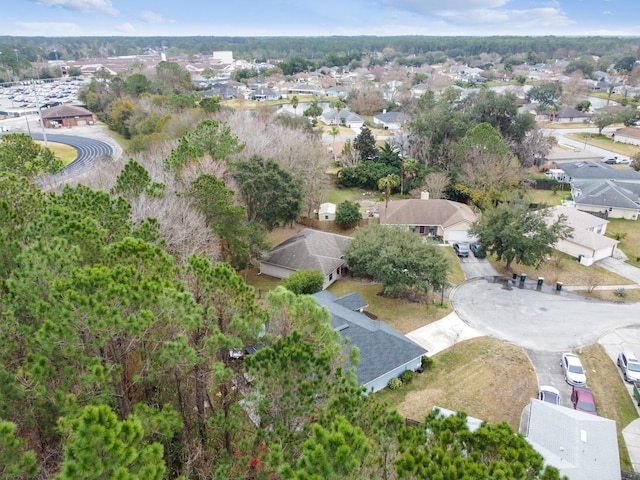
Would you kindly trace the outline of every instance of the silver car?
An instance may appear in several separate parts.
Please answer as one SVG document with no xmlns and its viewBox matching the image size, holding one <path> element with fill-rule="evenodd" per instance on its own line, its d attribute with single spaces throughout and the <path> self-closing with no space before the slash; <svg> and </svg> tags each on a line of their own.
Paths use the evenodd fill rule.
<svg viewBox="0 0 640 480">
<path fill-rule="evenodd" d="M 586 386 L 586 374 L 579 358 L 575 354 L 569 353 L 563 353 L 561 363 L 564 373 L 565 381 L 569 384 L 575 386 Z"/>
<path fill-rule="evenodd" d="M 539 390 L 538 399 L 544 402 L 551 403 L 556 405 L 560 405 L 560 392 L 555 388 L 551 386 L 547 385 L 542 385 Z"/>
<path fill-rule="evenodd" d="M 640 382 L 640 362 L 637 358 L 634 353 L 627 351 L 619 354 L 618 358 L 617 363 L 622 372 L 625 381 L 633 383 L 636 382 Z"/>
</svg>

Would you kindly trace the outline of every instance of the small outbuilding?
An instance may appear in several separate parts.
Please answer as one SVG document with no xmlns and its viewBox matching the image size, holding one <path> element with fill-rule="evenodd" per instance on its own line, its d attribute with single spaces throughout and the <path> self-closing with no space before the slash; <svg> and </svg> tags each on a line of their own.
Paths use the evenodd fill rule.
<svg viewBox="0 0 640 480">
<path fill-rule="evenodd" d="M 45 127 L 50 128 L 54 128 L 78 126 L 91 125 L 94 121 L 92 113 L 88 110 L 82 107 L 69 105 L 61 105 L 50 108 L 44 109 L 41 111 L 42 117 Z"/>
</svg>

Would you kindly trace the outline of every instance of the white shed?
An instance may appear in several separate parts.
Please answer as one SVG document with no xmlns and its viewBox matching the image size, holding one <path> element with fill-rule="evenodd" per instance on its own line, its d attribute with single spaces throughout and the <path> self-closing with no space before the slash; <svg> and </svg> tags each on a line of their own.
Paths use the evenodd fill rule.
<svg viewBox="0 0 640 480">
<path fill-rule="evenodd" d="M 337 208 L 336 204 L 330 203 L 322 203 L 319 208 L 318 213 L 318 219 L 321 221 L 335 221 L 336 209 Z"/>
</svg>

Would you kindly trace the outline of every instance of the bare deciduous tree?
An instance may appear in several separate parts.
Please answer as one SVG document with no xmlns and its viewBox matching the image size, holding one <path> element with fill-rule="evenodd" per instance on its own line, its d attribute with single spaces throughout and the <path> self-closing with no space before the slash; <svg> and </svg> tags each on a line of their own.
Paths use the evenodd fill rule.
<svg viewBox="0 0 640 480">
<path fill-rule="evenodd" d="M 447 186 L 449 182 L 449 178 L 444 173 L 434 172 L 427 175 L 424 180 L 423 185 L 420 190 L 424 190 L 426 189 L 429 193 L 429 198 L 434 199 L 440 199 L 444 198 L 444 193 Z"/>
</svg>

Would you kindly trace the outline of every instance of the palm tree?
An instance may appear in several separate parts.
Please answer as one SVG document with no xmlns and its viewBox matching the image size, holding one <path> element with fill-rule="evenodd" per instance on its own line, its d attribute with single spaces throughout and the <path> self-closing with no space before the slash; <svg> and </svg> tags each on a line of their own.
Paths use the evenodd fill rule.
<svg viewBox="0 0 640 480">
<path fill-rule="evenodd" d="M 291 99 L 291 104 L 294 109 L 294 113 L 295 115 L 297 111 L 297 107 L 299 103 L 299 100 L 297 96 L 295 94 Z"/>
<path fill-rule="evenodd" d="M 409 158 L 401 161 L 402 176 L 401 180 L 402 182 L 401 189 L 401 193 L 404 193 L 404 179 L 406 175 L 410 179 L 414 179 L 418 172 L 419 172 L 420 166 L 419 162 L 413 158 Z"/>
<path fill-rule="evenodd" d="M 400 185 L 401 181 L 399 176 L 395 174 L 389 174 L 378 181 L 378 186 L 379 190 L 384 191 L 385 195 L 385 216 L 388 205 L 391 189 Z"/>
<path fill-rule="evenodd" d="M 332 125 L 330 131 L 330 135 L 332 135 L 333 139 L 332 149 L 334 156 L 334 161 L 336 160 L 335 145 L 335 140 L 336 136 L 340 134 L 340 130 L 338 126 L 334 125 Z"/>
</svg>

